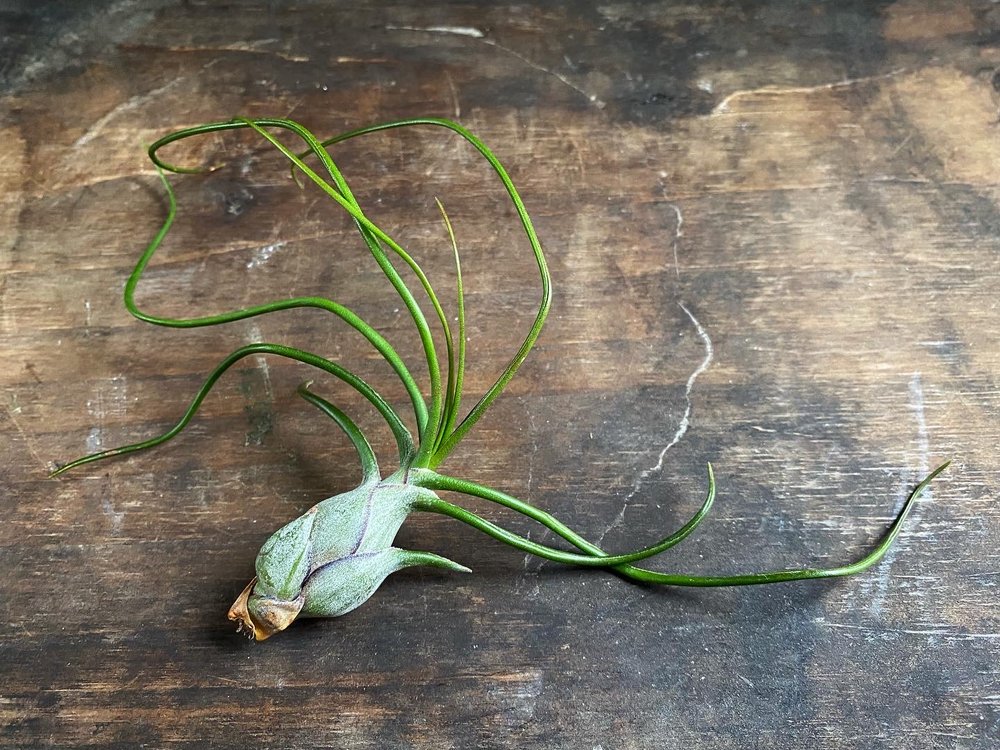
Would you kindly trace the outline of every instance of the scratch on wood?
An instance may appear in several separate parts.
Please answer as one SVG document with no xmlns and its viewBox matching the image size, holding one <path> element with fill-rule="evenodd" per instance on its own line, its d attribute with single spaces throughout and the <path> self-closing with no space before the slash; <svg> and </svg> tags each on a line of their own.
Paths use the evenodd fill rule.
<svg viewBox="0 0 1000 750">
<path fill-rule="evenodd" d="M 907 71 L 907 68 L 898 68 L 883 74 L 854 78 L 849 78 L 829 83 L 802 87 L 790 87 L 766 86 L 754 89 L 740 90 L 731 93 L 714 107 L 709 116 L 723 114 L 728 112 L 730 104 L 737 99 L 761 94 L 770 95 L 807 94 L 827 90 L 833 90 L 895 77 Z"/>
<path fill-rule="evenodd" d="M 531 449 L 528 458 L 527 477 L 526 490 L 529 497 L 532 495 L 533 485 L 535 459 L 538 452 L 538 444 L 536 436 L 536 429 L 535 418 L 532 410 L 526 406 L 526 413 L 529 425 L 529 432 L 531 443 Z"/>
<path fill-rule="evenodd" d="M 335 62 L 342 64 L 353 63 L 366 64 L 387 63 L 392 61 L 389 58 L 381 57 L 363 58 L 351 56 L 339 56 L 335 58 Z"/>
<path fill-rule="evenodd" d="M 254 359 L 258 368 L 262 374 L 265 388 L 265 392 L 269 400 L 273 398 L 272 384 L 271 383 L 269 365 L 264 355 L 254 355 Z M 246 344 L 258 343 L 263 341 L 263 335 L 256 323 L 250 323 Z"/>
<path fill-rule="evenodd" d="M 171 52 L 248 52 L 268 54 L 290 62 L 308 62 L 312 59 L 307 56 L 298 55 L 266 48 L 266 45 L 281 41 L 277 39 L 264 39 L 260 40 L 233 43 L 229 44 L 208 46 L 189 45 L 173 46 L 166 48 Z"/>
<path fill-rule="evenodd" d="M 484 44 L 497 48 L 518 59 L 530 67 L 551 76 L 555 78 L 565 85 L 582 95 L 599 109 L 604 109 L 607 104 L 594 94 L 587 91 L 575 84 L 565 76 L 558 72 L 541 65 L 512 49 L 504 46 L 493 40 L 487 38 L 483 38 L 479 40 Z"/>
<path fill-rule="evenodd" d="M 444 74 L 449 87 L 453 108 L 453 114 L 456 120 L 460 119 L 461 115 L 461 109 L 457 89 L 449 72 L 445 69 Z"/>
<path fill-rule="evenodd" d="M 531 554 L 526 554 L 522 563 L 522 572 L 520 577 L 515 581 L 514 588 L 516 593 L 530 600 L 537 599 L 540 595 L 540 583 L 537 576 L 537 572 L 540 571 L 545 561 L 539 558 L 533 558 Z M 538 541 L 538 539 L 532 540 L 530 529 L 525 534 L 525 538 L 531 541 Z M 523 587 L 526 585 L 529 588 L 526 592 Z"/>
<path fill-rule="evenodd" d="M 257 390 L 254 379 L 244 380 L 242 389 L 245 400 L 244 410 L 248 418 L 250 430 L 245 435 L 244 446 L 261 445 L 265 436 L 272 432 L 274 419 L 273 410 L 274 397 L 269 365 L 265 355 L 258 354 L 251 357 L 260 375 L 259 381 L 263 383 L 263 397 Z M 256 323 L 250 323 L 245 341 L 249 344 L 263 342 L 262 334 Z M 252 374 L 251 370 L 244 374 Z"/>
<path fill-rule="evenodd" d="M 683 235 L 683 230 L 684 218 L 679 206 L 677 204 L 670 201 L 664 189 L 663 196 L 667 201 L 666 205 L 673 210 L 676 216 L 676 223 L 674 237 L 672 243 L 672 250 L 675 274 L 678 279 L 680 278 L 679 269 L 679 248 L 681 239 Z"/>
<path fill-rule="evenodd" d="M 97 120 L 74 144 L 77 147 L 85 145 L 93 140 L 98 136 L 111 120 L 124 112 L 136 109 L 146 102 L 176 86 L 186 79 L 185 77 L 178 77 L 164 85 L 145 93 L 134 96 L 115 107 Z"/>
<path fill-rule="evenodd" d="M 914 372 L 908 384 L 908 405 L 915 418 L 916 425 L 917 459 L 917 476 L 925 476 L 929 471 L 929 455 L 930 449 L 921 376 L 921 372 Z M 904 542 L 905 536 L 899 544 L 889 549 L 879 567 L 874 587 L 875 591 L 869 611 L 874 615 L 880 615 L 887 594 L 892 565 L 896 557 L 897 551 Z M 912 473 L 908 470 L 903 473 L 900 486 L 897 492 L 894 515 L 900 511 L 907 497 L 914 479 Z M 922 504 L 933 500 L 932 487 L 927 487 L 921 500 L 912 510 L 910 520 L 911 525 L 919 524 Z"/>
<path fill-rule="evenodd" d="M 656 465 L 642 471 L 634 483 L 632 489 L 623 501 L 622 508 L 617 516 L 598 538 L 599 545 L 608 533 L 622 523 L 630 501 L 636 496 L 645 480 L 662 469 L 666 453 L 681 440 L 689 427 L 692 407 L 692 393 L 695 382 L 699 376 L 707 370 L 714 358 L 714 349 L 712 341 L 707 332 L 691 311 L 682 303 L 678 303 L 680 307 L 690 319 L 704 347 L 705 355 L 703 360 L 688 378 L 685 389 L 685 409 L 675 434 L 665 447 L 660 451 Z"/>
<path fill-rule="evenodd" d="M 428 26 L 424 27 L 401 25 L 385 25 L 385 30 L 401 30 L 405 31 L 466 36 L 477 40 L 483 44 L 496 48 L 516 58 L 530 67 L 555 78 L 562 83 L 585 97 L 599 109 L 603 109 L 606 105 L 600 98 L 577 85 L 564 75 L 556 71 L 545 67 L 513 49 L 507 47 L 487 37 L 483 31 L 473 27 L 449 26 Z"/>
<path fill-rule="evenodd" d="M 500 720 L 507 726 L 519 726 L 534 719 L 537 698 L 543 692 L 545 681 L 544 673 L 539 670 L 525 670 L 527 671 L 496 675 L 493 681 L 487 684 L 486 693 L 491 702 L 495 703 L 500 711 Z"/>
<path fill-rule="evenodd" d="M 485 35 L 482 31 L 474 27 L 456 26 L 430 26 L 422 27 L 406 25 L 386 25 L 384 28 L 388 30 L 400 30 L 466 36 L 474 38 L 483 38 Z"/>
<path fill-rule="evenodd" d="M 536 434 L 536 426 L 534 414 L 525 401 L 525 410 L 528 422 L 531 444 L 531 449 L 528 456 L 526 490 L 527 498 L 531 498 L 533 493 L 534 471 L 535 462 L 538 451 L 538 442 Z M 529 573 L 529 565 L 534 562 L 536 571 L 541 569 L 545 561 L 530 554 L 525 554 L 523 562 L 524 573 Z M 537 595 L 539 587 L 536 580 L 535 587 L 535 594 Z M 530 530 L 527 535 L 530 540 Z"/>
<path fill-rule="evenodd" d="M 51 463 L 44 460 L 34 447 L 33 442 L 20 423 L 16 415 L 21 412 L 21 408 L 17 401 L 17 395 L 12 393 L 11 396 L 11 403 L 5 406 L 6 413 L 25 445 L 30 455 L 44 467 L 48 467 Z"/>
<path fill-rule="evenodd" d="M 910 407 L 914 411 L 917 427 L 917 436 L 919 460 L 919 465 L 918 469 L 921 476 L 926 475 L 929 471 L 929 439 L 926 420 L 923 391 L 920 372 L 915 372 L 911 378 L 909 385 Z M 932 491 L 929 487 L 924 494 L 924 499 L 929 500 L 933 497 Z"/>
<path fill-rule="evenodd" d="M 121 417 L 125 415 L 127 408 L 127 380 L 122 376 L 116 376 L 101 383 L 96 391 L 96 398 L 87 402 L 88 410 L 95 421 L 95 426 L 91 428 L 86 439 L 87 453 L 99 452 L 105 448 L 103 434 L 105 418 L 109 415 Z M 110 486 L 105 485 L 101 498 L 101 509 L 110 522 L 112 536 L 117 536 L 121 533 L 126 513 L 117 510 L 111 495 Z M 107 390 L 109 398 L 105 399 L 105 390 Z"/>
<path fill-rule="evenodd" d="M 888 635 L 921 635 L 931 637 L 936 637 L 954 640 L 993 640 L 1000 639 L 1000 633 L 977 633 L 957 632 L 946 627 L 918 629 L 875 627 L 860 625 L 829 622 L 823 617 L 814 618 L 815 623 L 830 628 L 856 630 L 877 638 L 884 638 Z"/>
</svg>

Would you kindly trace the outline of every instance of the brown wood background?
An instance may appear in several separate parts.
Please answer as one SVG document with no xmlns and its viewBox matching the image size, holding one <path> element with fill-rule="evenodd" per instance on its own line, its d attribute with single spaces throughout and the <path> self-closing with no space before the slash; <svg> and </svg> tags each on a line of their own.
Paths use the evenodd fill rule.
<svg viewBox="0 0 1000 750">
<path fill-rule="evenodd" d="M 0 378 L 0 745 L 5 747 L 556 748 L 991 748 L 1000 745 L 1000 516 L 997 509 L 1000 223 L 1000 6 L 986 0 L 867 2 L 294 3 L 121 1 L 40 5 L 25 1 L 0 4 Z M 539 564 L 444 518 L 412 518 L 402 533 L 404 545 L 443 552 L 475 569 L 467 578 L 415 569 L 392 577 L 365 607 L 339 620 L 301 623 L 265 644 L 247 644 L 224 618 L 267 534 L 321 498 L 354 486 L 357 462 L 334 426 L 293 395 L 308 370 L 273 358 L 244 364 L 223 380 L 190 430 L 163 449 L 47 479 L 50 463 L 155 434 L 176 419 L 206 372 L 227 352 L 254 339 L 288 342 L 342 359 L 404 403 L 373 351 L 330 317 L 312 310 L 184 333 L 133 321 L 119 302 L 126 274 L 164 216 L 165 201 L 142 147 L 170 129 L 237 115 L 294 117 L 321 134 L 408 115 L 454 116 L 492 145 L 523 192 L 551 261 L 556 296 L 548 327 L 520 376 L 444 468 L 533 500 L 615 551 L 650 541 L 691 514 L 705 489 L 704 463 L 715 463 L 721 490 L 714 513 L 695 537 L 657 563 L 662 569 L 704 573 L 846 563 L 872 544 L 918 478 L 945 458 L 954 459 L 883 564 L 857 579 L 729 590 L 648 590 L 603 574 Z M 176 178 L 181 215 L 140 291 L 140 303 L 162 314 L 208 313 L 294 293 L 329 293 L 378 325 L 419 371 L 411 327 L 344 217 L 314 190 L 297 191 L 270 149 L 244 134 L 205 138 L 175 148 L 176 159 L 227 165 L 209 177 Z M 490 170 L 453 136 L 427 129 L 376 136 L 335 150 L 363 205 L 420 259 L 443 291 L 451 284 L 449 253 L 433 196 L 448 207 L 464 254 L 470 309 L 470 395 L 483 390 L 517 345 L 539 294 L 528 248 Z M 321 379 L 323 393 L 346 401 L 388 458 L 389 437 L 346 390 Z"/>
</svg>

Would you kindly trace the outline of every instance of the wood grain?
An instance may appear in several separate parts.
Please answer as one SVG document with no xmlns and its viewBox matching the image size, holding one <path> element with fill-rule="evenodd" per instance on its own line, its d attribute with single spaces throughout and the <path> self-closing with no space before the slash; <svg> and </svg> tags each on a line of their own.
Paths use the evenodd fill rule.
<svg viewBox="0 0 1000 750">
<path fill-rule="evenodd" d="M 428 3 L 411 5 L 318 2 L 224 4 L 130 0 L 49 7 L 14 1 L 0 12 L 0 383 L 0 677 L 0 747 L 563 748 L 995 748 L 1000 741 L 1000 518 L 996 505 L 1000 354 L 999 7 L 985 0 L 818 3 Z M 848 580 L 696 592 L 633 587 L 609 575 L 539 564 L 440 518 L 412 518 L 401 533 L 402 545 L 439 551 L 475 569 L 467 578 L 417 570 L 394 575 L 365 607 L 336 621 L 302 623 L 262 645 L 246 644 L 224 618 L 269 533 L 321 498 L 351 488 L 359 475 L 350 445 L 293 393 L 307 369 L 273 359 L 245 362 L 222 381 L 191 428 L 165 448 L 47 480 L 51 462 L 150 436 L 174 422 L 210 367 L 237 346 L 260 339 L 302 346 L 349 363 L 403 407 L 407 399 L 375 352 L 324 313 L 301 310 L 194 332 L 157 329 L 130 319 L 119 301 L 124 278 L 163 218 L 166 204 L 142 147 L 170 129 L 237 115 L 294 117 L 320 134 L 417 114 L 458 118 L 494 148 L 518 184 L 550 258 L 556 295 L 546 332 L 518 377 L 445 468 L 536 502 L 615 551 L 650 541 L 694 511 L 712 460 L 721 486 L 713 517 L 658 567 L 705 574 L 847 562 L 872 544 L 922 474 L 953 458 L 882 565 Z M 140 290 L 141 304 L 162 314 L 208 313 L 290 294 L 329 294 L 372 321 L 418 372 L 421 356 L 406 318 L 346 221 L 317 191 L 295 189 L 277 155 L 244 133 L 177 145 L 171 159 L 222 165 L 210 176 L 177 178 L 180 218 Z M 438 131 L 381 134 L 334 150 L 363 206 L 423 262 L 440 290 L 453 284 L 448 245 L 432 199 L 442 199 L 458 233 L 469 296 L 470 395 L 487 388 L 528 327 L 539 295 L 535 269 L 502 190 L 475 153 Z M 392 440 L 346 391 L 321 380 L 322 391 L 347 403 L 388 464 Z"/>
</svg>

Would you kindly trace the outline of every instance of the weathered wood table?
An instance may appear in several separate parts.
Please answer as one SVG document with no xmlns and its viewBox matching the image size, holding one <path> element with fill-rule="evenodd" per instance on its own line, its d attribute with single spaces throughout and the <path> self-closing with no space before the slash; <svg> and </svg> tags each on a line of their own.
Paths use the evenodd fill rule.
<svg viewBox="0 0 1000 750">
<path fill-rule="evenodd" d="M 23 0 L 0 9 L 0 378 L 0 745 L 5 747 L 554 748 L 990 748 L 1000 746 L 1000 515 L 997 510 L 1000 226 L 1000 6 L 985 0 L 931 2 L 414 4 L 162 2 L 158 0 L 38 4 Z M 436 550 L 475 568 L 470 577 L 417 568 L 392 576 L 366 606 L 338 620 L 301 622 L 262 645 L 236 636 L 224 613 L 252 574 L 255 552 L 271 532 L 319 500 L 357 483 L 356 456 L 334 425 L 294 395 L 309 368 L 272 357 L 247 360 L 224 377 L 190 428 L 166 447 L 47 479 L 52 462 L 156 435 L 175 422 L 210 368 L 234 348 L 260 339 L 310 348 L 358 369 L 402 405 L 406 398 L 374 351 L 346 327 L 319 311 L 292 311 L 213 328 L 179 331 L 144 325 L 126 314 L 119 295 L 133 263 L 165 217 L 165 197 L 142 147 L 171 129 L 237 115 L 293 117 L 324 136 L 372 122 L 422 115 L 456 118 L 482 137 L 512 171 L 548 253 L 556 289 L 550 322 L 522 372 L 445 467 L 540 504 L 613 551 L 645 545 L 686 520 L 704 495 L 706 461 L 716 465 L 720 497 L 697 535 L 653 564 L 661 570 L 714 573 L 845 564 L 872 546 L 919 478 L 947 457 L 955 462 L 924 497 L 888 558 L 859 578 L 738 589 L 684 590 L 636 587 L 608 574 L 538 563 L 442 516 L 413 517 L 400 535 L 403 546 Z M 161 315 L 207 314 L 293 294 L 329 294 L 374 322 L 418 371 L 421 356 L 410 322 L 342 212 L 312 187 L 299 191 L 273 148 L 242 132 L 175 146 L 175 161 L 221 166 L 209 176 L 176 177 L 179 219 L 139 290 L 139 304 Z M 520 343 L 539 299 L 536 268 L 501 187 L 476 152 L 442 131 L 417 129 L 368 137 L 333 150 L 367 211 L 416 255 L 443 291 L 453 284 L 450 250 L 433 197 L 446 205 L 462 249 L 469 307 L 469 394 L 482 393 Z M 391 437 L 347 390 L 321 377 L 317 389 L 344 402 L 389 457 Z M 482 502 L 470 507 L 551 544 L 553 537 Z"/>
</svg>

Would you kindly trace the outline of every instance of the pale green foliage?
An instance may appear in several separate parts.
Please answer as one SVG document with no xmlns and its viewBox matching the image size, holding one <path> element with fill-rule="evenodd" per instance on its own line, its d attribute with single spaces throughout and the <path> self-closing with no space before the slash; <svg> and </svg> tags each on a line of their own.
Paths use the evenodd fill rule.
<svg viewBox="0 0 1000 750">
<path fill-rule="evenodd" d="M 249 599 L 249 614 L 259 623 L 267 620 L 266 610 L 284 604 L 289 606 L 301 599 L 299 616 L 334 617 L 352 610 L 369 598 L 388 575 L 405 567 L 416 565 L 431 565 L 455 571 L 469 571 L 465 567 L 437 555 L 394 548 L 391 544 L 399 528 L 419 499 L 427 501 L 437 497 L 431 491 L 390 479 L 383 482 L 368 482 L 351 491 L 324 500 L 276 532 L 265 542 L 256 559 L 257 580 Z"/>
</svg>

